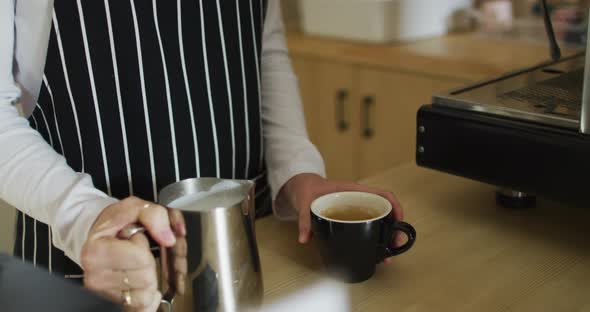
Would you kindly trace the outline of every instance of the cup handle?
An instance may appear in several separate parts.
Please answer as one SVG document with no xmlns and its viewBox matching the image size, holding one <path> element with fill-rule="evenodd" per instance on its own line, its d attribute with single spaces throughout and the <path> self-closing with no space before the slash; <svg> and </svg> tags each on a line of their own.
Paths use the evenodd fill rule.
<svg viewBox="0 0 590 312">
<path fill-rule="evenodd" d="M 175 291 L 175 286 L 171 279 L 170 280 L 167 292 L 163 294 L 161 302 L 159 311 L 172 312 L 172 304 L 176 290 Z M 141 233 L 147 233 L 145 228 L 139 224 L 134 223 L 126 226 L 121 230 L 119 232 L 116 236 L 120 239 L 129 240 L 135 235 Z M 168 271 L 172 273 L 168 275 L 173 277 L 173 269 L 169 264 L 168 266 L 162 269 L 170 270 Z M 151 240 L 151 239 L 148 234 L 148 239 Z M 151 248 L 153 253 L 153 248 Z"/>
<path fill-rule="evenodd" d="M 408 223 L 402 221 L 398 221 L 388 220 L 386 223 L 386 229 L 384 232 L 384 250 L 382 259 L 379 259 L 382 261 L 387 258 L 394 256 L 399 255 L 409 250 L 413 245 L 416 239 L 416 231 L 413 226 Z M 394 247 L 390 244 L 393 238 L 396 231 L 400 231 L 404 233 L 408 238 L 407 242 L 403 245 L 399 247 Z"/>
</svg>

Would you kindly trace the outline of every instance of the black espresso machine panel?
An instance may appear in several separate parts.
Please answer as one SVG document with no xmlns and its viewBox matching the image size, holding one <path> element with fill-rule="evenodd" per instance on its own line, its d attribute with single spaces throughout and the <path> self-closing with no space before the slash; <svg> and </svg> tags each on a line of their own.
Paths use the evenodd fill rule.
<svg viewBox="0 0 590 312">
<path fill-rule="evenodd" d="M 417 115 L 417 135 L 416 160 L 418 165 L 495 185 L 504 191 L 498 193 L 499 200 L 512 195 L 516 200 L 530 198 L 531 194 L 549 198 L 575 205 L 590 206 L 590 115 L 589 94 L 584 89 L 590 90 L 590 80 L 585 78 L 590 66 L 586 66 L 583 53 L 555 62 L 550 62 L 433 97 L 433 104 L 422 106 Z"/>
</svg>

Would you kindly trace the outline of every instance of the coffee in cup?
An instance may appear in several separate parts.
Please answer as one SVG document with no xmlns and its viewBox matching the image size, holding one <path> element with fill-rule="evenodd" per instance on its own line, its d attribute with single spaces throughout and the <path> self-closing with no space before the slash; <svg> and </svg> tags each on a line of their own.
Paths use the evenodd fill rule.
<svg viewBox="0 0 590 312">
<path fill-rule="evenodd" d="M 379 216 L 379 211 L 370 207 L 365 206 L 345 205 L 338 205 L 340 206 L 329 207 L 322 212 L 322 216 L 329 219 L 333 219 L 343 221 L 358 221 L 372 219 Z"/>
<path fill-rule="evenodd" d="M 391 216 L 392 206 L 388 200 L 378 195 L 361 192 L 340 192 L 321 196 L 311 204 L 312 218 L 312 227 L 326 270 L 332 275 L 343 281 L 352 283 L 365 281 L 374 274 L 376 265 L 386 258 L 404 253 L 411 248 L 416 238 L 416 231 L 410 224 L 400 221 L 393 220 Z M 398 231 L 403 232 L 408 238 L 407 242 L 399 247 L 391 246 L 394 234 Z"/>
</svg>

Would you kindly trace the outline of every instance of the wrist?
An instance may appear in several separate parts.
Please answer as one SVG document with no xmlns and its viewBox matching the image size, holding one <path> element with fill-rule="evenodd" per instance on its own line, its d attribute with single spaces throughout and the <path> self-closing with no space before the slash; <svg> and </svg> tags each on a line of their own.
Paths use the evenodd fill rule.
<svg viewBox="0 0 590 312">
<path fill-rule="evenodd" d="M 297 204 L 298 200 L 298 195 L 303 193 L 307 193 L 313 191 L 313 187 L 311 185 L 325 181 L 323 177 L 317 174 L 313 173 L 300 173 L 290 178 L 285 184 L 279 193 L 277 197 L 277 203 L 284 205 L 286 205 L 290 208 L 298 212 L 298 208 Z"/>
<path fill-rule="evenodd" d="M 286 196 L 290 198 L 294 197 L 297 194 L 298 190 L 304 189 L 307 186 L 314 183 L 326 181 L 323 177 L 315 173 L 301 173 L 294 176 L 285 183 L 283 190 Z"/>
<path fill-rule="evenodd" d="M 67 236 L 61 236 L 62 232 L 58 231 L 54 237 L 56 246 L 64 251 L 66 255 L 79 265 L 81 264 L 80 259 L 82 248 L 86 241 L 92 228 L 105 208 L 118 201 L 116 199 L 109 197 L 98 197 L 79 204 L 82 208 L 81 213 L 76 216 L 74 222 L 71 222 Z M 66 223 L 68 220 L 59 220 L 53 225 L 57 229 L 64 228 L 64 224 L 62 222 Z"/>
<path fill-rule="evenodd" d="M 298 199 L 301 195 L 309 192 L 304 190 L 309 183 L 309 181 L 324 181 L 322 175 L 307 171 L 309 172 L 303 172 L 290 176 L 277 191 L 276 195 L 274 196 L 273 209 L 276 217 L 282 220 L 292 220 L 297 219 L 299 211 L 299 206 L 297 205 Z M 313 191 L 313 188 L 309 189 Z"/>
</svg>

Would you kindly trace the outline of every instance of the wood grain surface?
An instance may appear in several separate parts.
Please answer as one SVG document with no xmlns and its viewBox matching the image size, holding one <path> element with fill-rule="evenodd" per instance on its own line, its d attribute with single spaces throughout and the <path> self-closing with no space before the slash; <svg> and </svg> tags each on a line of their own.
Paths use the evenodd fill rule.
<svg viewBox="0 0 590 312">
<path fill-rule="evenodd" d="M 579 207 L 568 207 L 541 199 L 536 208 L 525 210 L 511 210 L 496 206 L 494 202 L 494 187 L 417 167 L 413 164 L 407 164 L 366 180 L 367 184 L 394 191 L 404 206 L 406 219 L 416 227 L 418 234 L 414 248 L 399 257 L 390 265 L 379 265 L 375 276 L 366 282 L 347 286 L 353 311 L 586 311 L 590 311 L 590 226 L 590 210 Z M 326 278 L 321 268 L 321 262 L 314 245 L 300 246 L 296 241 L 296 224 L 282 223 L 269 216 L 256 224 L 263 267 L 266 301 L 271 302 L 293 293 Z"/>
</svg>

